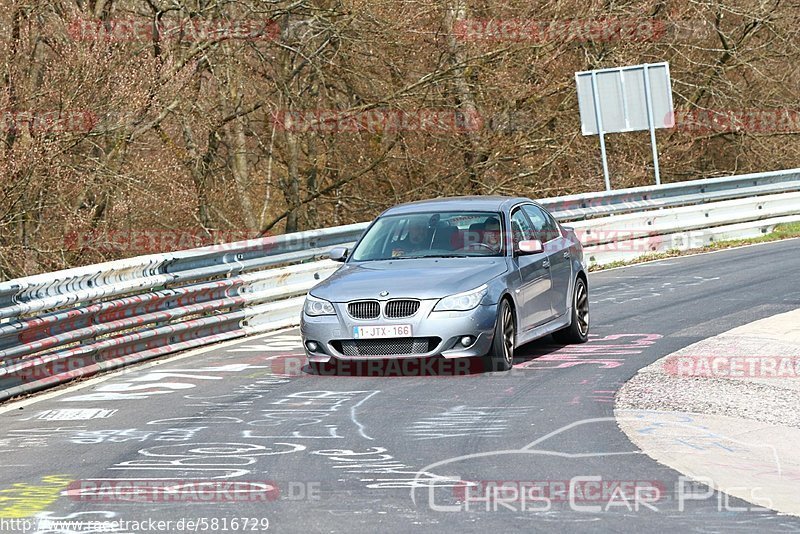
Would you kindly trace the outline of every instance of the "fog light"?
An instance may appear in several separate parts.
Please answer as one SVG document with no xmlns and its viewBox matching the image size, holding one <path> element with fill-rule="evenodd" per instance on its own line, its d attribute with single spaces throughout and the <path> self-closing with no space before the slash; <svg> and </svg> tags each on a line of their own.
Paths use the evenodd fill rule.
<svg viewBox="0 0 800 534">
<path fill-rule="evenodd" d="M 460 342 L 464 347 L 468 347 L 474 343 L 475 339 L 473 336 L 463 336 L 460 341 Z"/>
<path fill-rule="evenodd" d="M 317 342 L 313 341 L 308 341 L 304 344 L 309 352 L 315 352 L 318 350 L 319 346 Z"/>
</svg>

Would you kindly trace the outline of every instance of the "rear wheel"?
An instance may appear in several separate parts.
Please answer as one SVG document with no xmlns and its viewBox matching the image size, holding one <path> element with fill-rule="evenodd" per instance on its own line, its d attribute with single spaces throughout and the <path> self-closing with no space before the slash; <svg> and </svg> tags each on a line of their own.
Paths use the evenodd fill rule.
<svg viewBox="0 0 800 534">
<path fill-rule="evenodd" d="M 483 359 L 484 366 L 484 371 L 507 371 L 512 368 L 513 361 L 515 334 L 515 330 L 512 310 L 507 299 L 502 299 L 498 306 L 498 316 L 496 322 L 493 342 L 489 352 Z"/>
<path fill-rule="evenodd" d="M 572 344 L 584 343 L 588 340 L 589 324 L 589 312 L 588 289 L 585 281 L 580 277 L 576 278 L 573 294 L 571 325 L 552 334 L 557 343 Z"/>
</svg>

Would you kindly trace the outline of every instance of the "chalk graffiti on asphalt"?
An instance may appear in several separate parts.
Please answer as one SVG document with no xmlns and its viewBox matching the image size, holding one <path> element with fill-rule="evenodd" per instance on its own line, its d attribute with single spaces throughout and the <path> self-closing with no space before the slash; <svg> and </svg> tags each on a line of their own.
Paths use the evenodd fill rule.
<svg viewBox="0 0 800 534">
<path fill-rule="evenodd" d="M 589 335 L 590 339 L 586 344 L 562 346 L 552 350 L 546 346 L 529 355 L 532 359 L 514 365 L 514 369 L 556 369 L 572 367 L 578 365 L 595 365 L 605 369 L 610 369 L 622 366 L 626 360 L 620 356 L 633 356 L 641 354 L 663 336 L 656 334 L 611 334 L 603 337 Z"/>
</svg>

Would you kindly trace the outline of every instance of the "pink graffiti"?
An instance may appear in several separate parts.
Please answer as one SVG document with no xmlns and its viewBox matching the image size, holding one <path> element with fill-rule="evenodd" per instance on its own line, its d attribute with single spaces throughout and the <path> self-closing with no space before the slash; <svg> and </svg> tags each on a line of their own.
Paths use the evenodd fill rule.
<svg viewBox="0 0 800 534">
<path fill-rule="evenodd" d="M 515 365 L 515 368 L 530 369 L 556 369 L 573 367 L 579 365 L 596 365 L 602 369 L 611 369 L 621 367 L 626 359 L 617 357 L 608 358 L 605 356 L 628 356 L 641 354 L 648 347 L 664 336 L 657 334 L 613 334 L 601 338 L 593 337 L 584 345 L 572 345 L 561 347 L 551 352 L 547 352 L 546 348 L 534 353 L 533 357 L 539 355 L 528 361 Z"/>
</svg>

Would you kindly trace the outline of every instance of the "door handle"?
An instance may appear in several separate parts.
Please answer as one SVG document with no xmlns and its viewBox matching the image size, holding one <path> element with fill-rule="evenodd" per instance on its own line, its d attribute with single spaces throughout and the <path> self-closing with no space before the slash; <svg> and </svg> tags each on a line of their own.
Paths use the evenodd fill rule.
<svg viewBox="0 0 800 534">
<path fill-rule="evenodd" d="M 550 266 L 550 262 L 547 258 L 546 260 L 544 260 L 542 264 L 543 268 L 548 269 Z"/>
<path fill-rule="evenodd" d="M 569 251 L 565 251 L 563 254 L 563 257 L 566 259 L 570 258 L 570 253 Z"/>
</svg>

